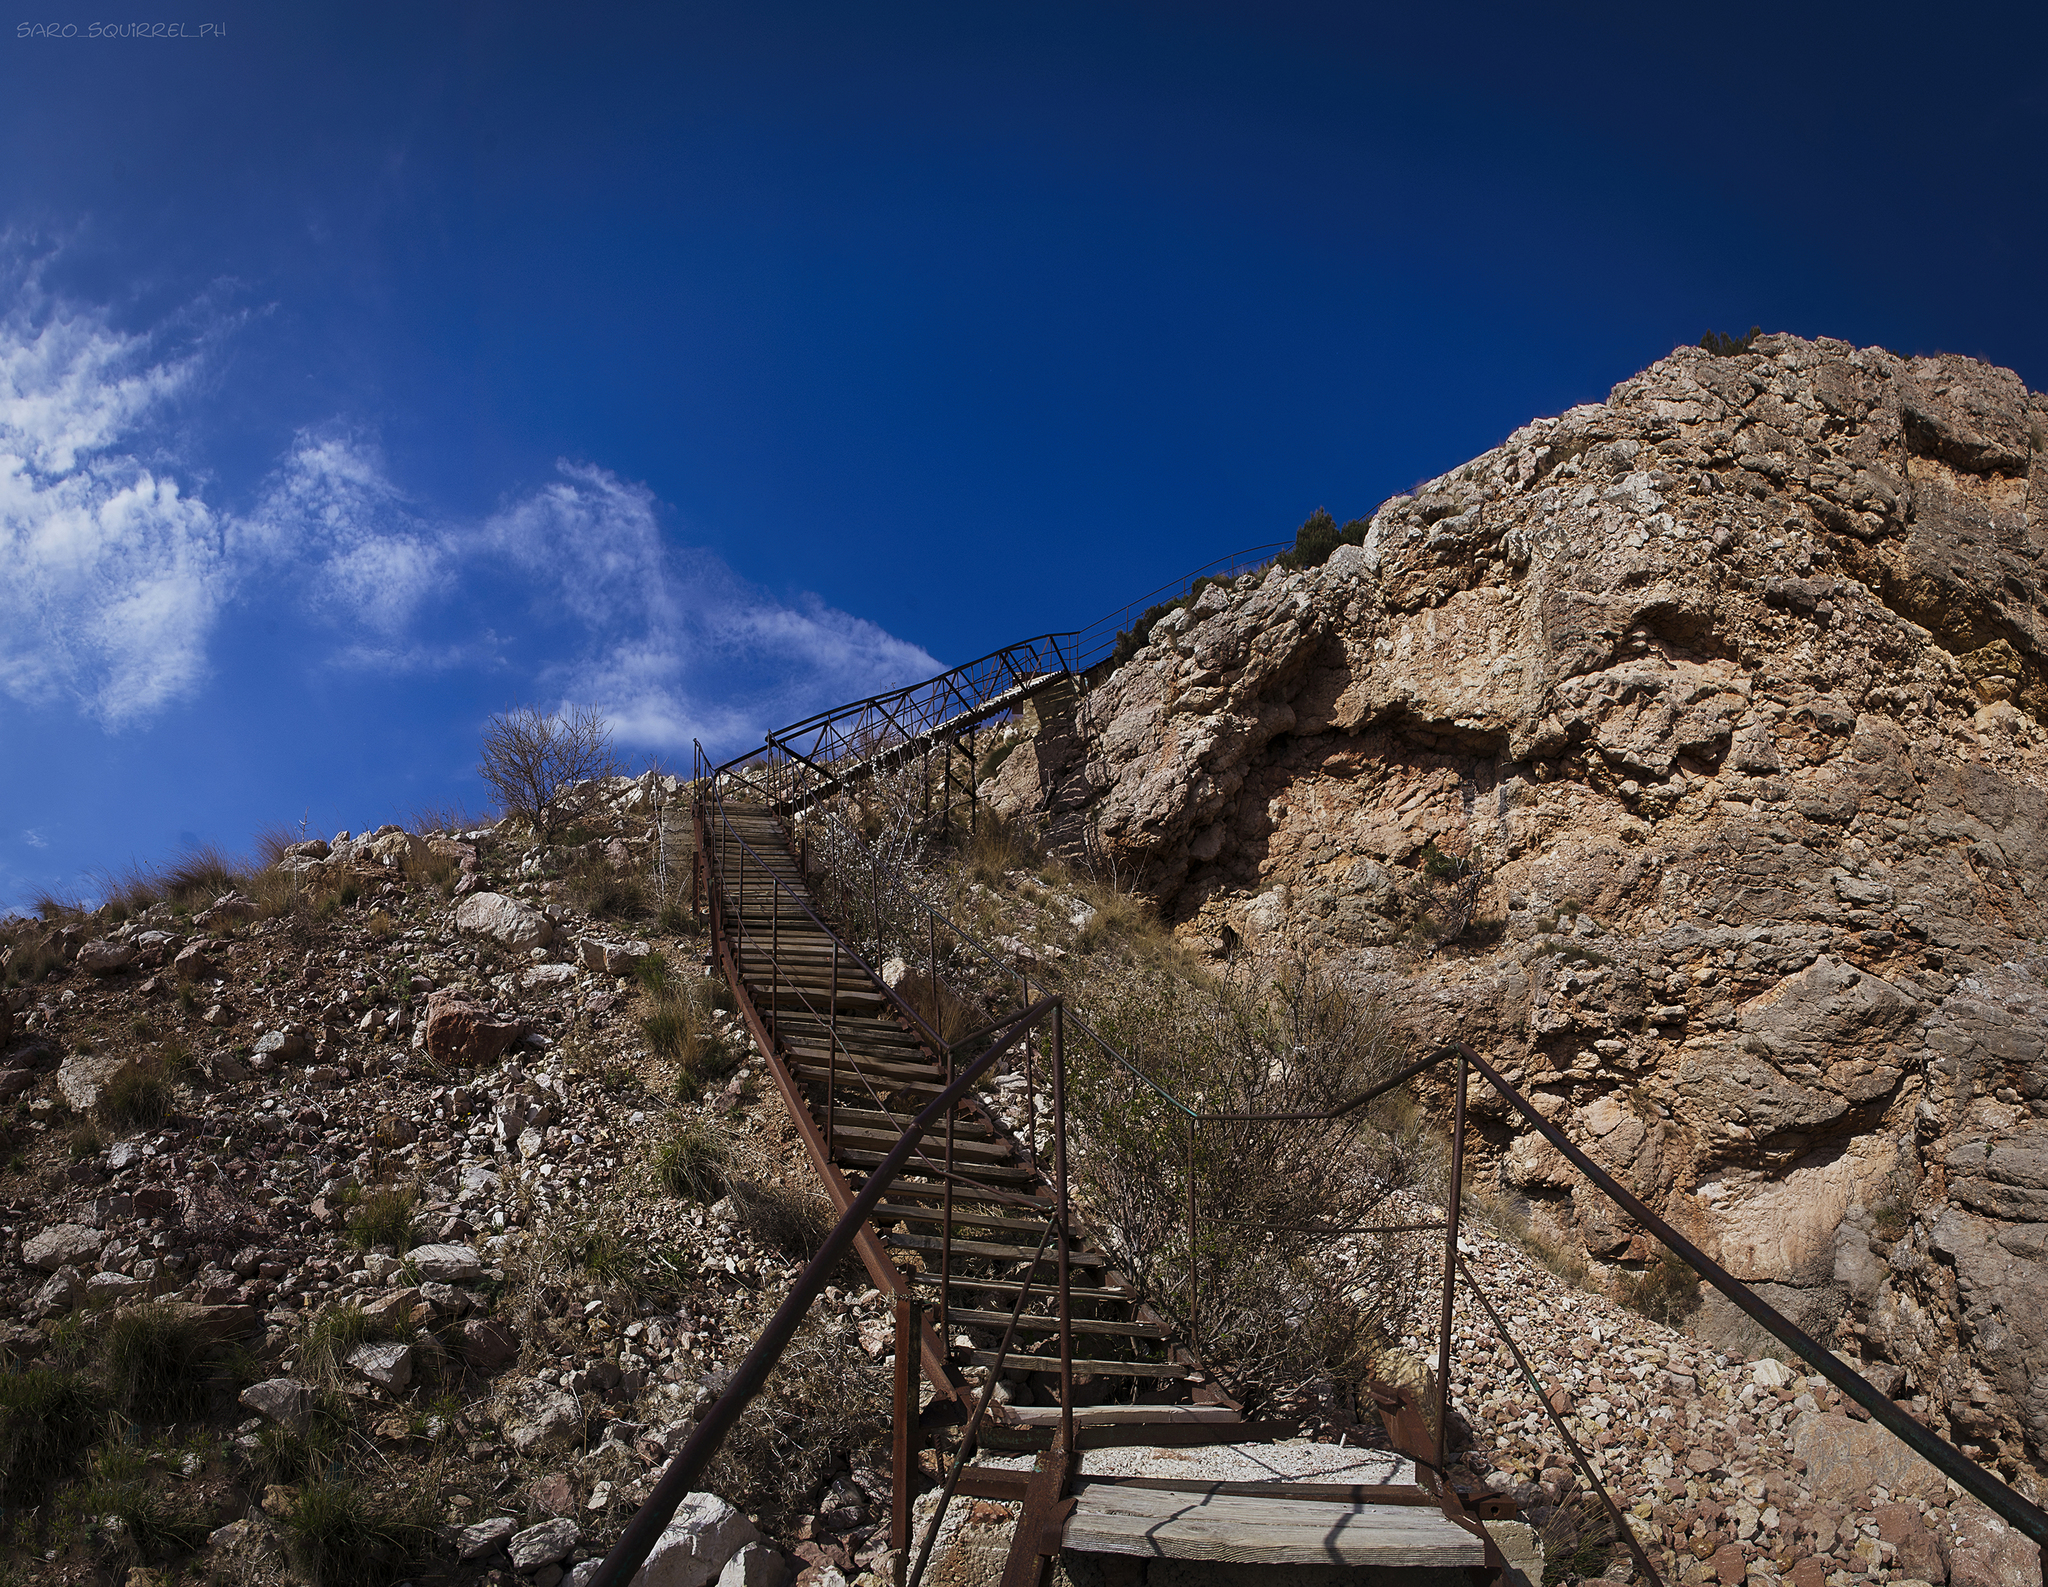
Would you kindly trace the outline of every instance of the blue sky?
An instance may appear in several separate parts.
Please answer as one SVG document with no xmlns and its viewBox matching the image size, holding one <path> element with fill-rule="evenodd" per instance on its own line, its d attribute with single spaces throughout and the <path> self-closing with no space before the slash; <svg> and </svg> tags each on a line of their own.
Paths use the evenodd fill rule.
<svg viewBox="0 0 2048 1587">
<path fill-rule="evenodd" d="M 135 37 L 129 19 L 46 0 L 0 33 L 0 907 L 202 839 L 238 846 L 269 822 L 362 828 L 444 798 L 484 803 L 473 769 L 478 723 L 514 701 L 602 703 L 632 757 L 740 748 L 764 727 L 1047 629 L 1079 625 L 1215 555 L 1285 537 L 1318 504 L 1345 518 L 1608 386 L 1706 329 L 1770 328 L 1987 357 L 2048 383 L 2048 25 L 2040 8 L 945 4 L 612 7 L 213 4 Z"/>
</svg>

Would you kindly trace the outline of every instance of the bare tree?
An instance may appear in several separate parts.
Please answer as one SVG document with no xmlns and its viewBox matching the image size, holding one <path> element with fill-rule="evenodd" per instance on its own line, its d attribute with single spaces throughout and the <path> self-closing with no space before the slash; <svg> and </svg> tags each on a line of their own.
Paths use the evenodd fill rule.
<svg viewBox="0 0 2048 1587">
<path fill-rule="evenodd" d="M 484 732 L 478 774 L 492 787 L 505 814 L 527 820 L 543 845 L 591 809 L 602 795 L 595 780 L 619 775 L 624 768 L 614 752 L 611 727 L 596 706 L 568 707 L 550 714 L 532 706 L 520 706 L 491 718 Z"/>
</svg>

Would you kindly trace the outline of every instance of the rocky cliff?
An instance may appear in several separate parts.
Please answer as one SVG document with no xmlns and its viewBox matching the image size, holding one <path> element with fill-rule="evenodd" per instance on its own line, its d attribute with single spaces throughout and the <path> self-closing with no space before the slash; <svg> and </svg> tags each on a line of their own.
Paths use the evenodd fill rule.
<svg viewBox="0 0 2048 1587">
<path fill-rule="evenodd" d="M 1076 734 L 1054 731 L 1011 754 L 985 792 L 1014 812 L 1083 781 L 1102 858 L 1158 899 L 1182 933 L 1211 947 L 1306 950 L 1398 991 L 1420 1039 L 1459 1035 L 1497 1056 L 1575 1136 L 1736 1273 L 1879 1374 L 1953 1439 L 2010 1467 L 2048 1456 L 2048 973 L 2042 869 L 2048 812 L 2048 617 L 2039 564 L 2048 546 L 2048 400 L 1994 366 L 1776 336 L 1733 358 L 1685 348 L 1615 388 L 1606 401 L 1524 426 L 1493 452 L 1377 510 L 1365 539 L 1313 569 L 1252 574 L 1159 621 L 1142 650 L 1086 698 Z M 1655 1253 L 1534 1137 L 1515 1135 L 1497 1098 L 1479 1103 L 1488 1174 L 1605 1263 L 1640 1264 Z"/>
</svg>

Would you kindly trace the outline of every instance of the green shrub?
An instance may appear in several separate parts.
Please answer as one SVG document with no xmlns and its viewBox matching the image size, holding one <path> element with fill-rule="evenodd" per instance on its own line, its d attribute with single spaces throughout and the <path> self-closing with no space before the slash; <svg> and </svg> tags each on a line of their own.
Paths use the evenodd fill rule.
<svg viewBox="0 0 2048 1587">
<path fill-rule="evenodd" d="M 131 1447 L 102 1449 L 94 1458 L 91 1480 L 65 1495 L 63 1508 L 71 1514 L 117 1521 L 118 1529 L 108 1528 L 113 1546 L 105 1551 L 113 1558 L 162 1562 L 200 1548 L 213 1528 L 213 1518 L 187 1499 L 166 1492 L 161 1479 L 138 1449 Z"/>
<path fill-rule="evenodd" d="M 398 1578 L 408 1558 L 430 1552 L 436 1540 L 424 1516 L 424 1494 L 413 1506 L 397 1507 L 376 1499 L 359 1481 L 339 1475 L 311 1482 L 302 1489 L 284 1524 L 286 1551 L 292 1563 L 317 1587 L 382 1587 Z"/>
<path fill-rule="evenodd" d="M 657 1148 L 651 1163 L 657 1183 L 670 1195 L 700 1202 L 713 1202 L 725 1193 L 730 1151 L 725 1135 L 710 1125 L 700 1121 L 685 1125 Z"/>
<path fill-rule="evenodd" d="M 138 1059 L 124 1065 L 111 1076 L 103 1087 L 97 1105 L 97 1111 L 103 1120 L 117 1129 L 134 1130 L 156 1128 L 169 1115 L 172 1099 L 170 1087 L 158 1063 Z"/>
<path fill-rule="evenodd" d="M 694 1023 L 688 1012 L 680 1007 L 661 1007 L 642 1020 L 642 1035 L 652 1050 L 679 1063 L 687 1061 L 692 1054 L 695 1034 Z"/>
<path fill-rule="evenodd" d="M 1278 558 L 1279 565 L 1292 571 L 1322 566 L 1341 544 L 1361 545 L 1368 525 L 1366 519 L 1353 519 L 1340 528 L 1326 508 L 1319 507 L 1298 529 L 1294 549 Z"/>
<path fill-rule="evenodd" d="M 77 1371 L 40 1367 L 0 1373 L 0 1494 L 10 1506 L 37 1504 L 52 1482 L 72 1468 L 100 1428 L 105 1412 L 99 1390 Z"/>
<path fill-rule="evenodd" d="M 111 1402 L 122 1414 L 138 1421 L 187 1420 L 204 1413 L 216 1386 L 223 1380 L 222 1351 L 199 1325 L 158 1303 L 117 1310 L 105 1327 L 100 1350 L 102 1368 Z"/>
<path fill-rule="evenodd" d="M 90 1118 L 81 1122 L 70 1131 L 67 1137 L 68 1154 L 73 1162 L 85 1161 L 97 1155 L 106 1147 L 105 1139 L 97 1123 Z"/>
<path fill-rule="evenodd" d="M 345 1223 L 345 1230 L 350 1243 L 361 1249 L 388 1246 L 401 1253 L 413 1244 L 414 1216 L 418 1201 L 418 1189 L 410 1184 L 378 1186 L 366 1192 L 349 1213 Z"/>
<path fill-rule="evenodd" d="M 729 1184 L 728 1194 L 738 1223 L 753 1238 L 795 1260 L 807 1260 L 816 1253 L 837 1221 L 829 1205 L 820 1197 L 792 1187 L 762 1184 L 736 1179 Z"/>
<path fill-rule="evenodd" d="M 1614 1283 L 1615 1298 L 1624 1306 L 1653 1321 L 1675 1327 L 1698 1311 L 1702 1303 L 1698 1276 L 1683 1260 L 1667 1250 L 1638 1274 L 1623 1273 Z"/>
<path fill-rule="evenodd" d="M 602 856 L 582 858 L 574 865 L 565 879 L 564 886 L 570 899 L 592 916 L 600 918 L 636 919 L 646 912 L 647 894 L 643 879 L 636 874 L 616 872 Z"/>
<path fill-rule="evenodd" d="M 361 1344 L 397 1337 L 400 1330 L 394 1325 L 377 1320 L 355 1303 L 340 1303 L 328 1306 L 305 1329 L 300 1340 L 300 1374 L 317 1383 L 334 1385 L 344 1381 L 346 1357 Z"/>
<path fill-rule="evenodd" d="M 1746 334 L 1738 339 L 1711 329 L 1701 337 L 1698 346 L 1717 357 L 1734 357 L 1750 352 L 1761 333 L 1759 326 L 1752 326 Z"/>
</svg>

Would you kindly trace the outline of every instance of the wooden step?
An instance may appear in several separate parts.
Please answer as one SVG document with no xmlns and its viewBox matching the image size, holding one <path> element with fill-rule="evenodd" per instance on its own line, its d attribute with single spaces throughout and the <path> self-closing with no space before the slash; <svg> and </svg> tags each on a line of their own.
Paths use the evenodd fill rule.
<svg viewBox="0 0 2048 1587">
<path fill-rule="evenodd" d="M 985 1167 L 1007 1162 L 1011 1154 L 1005 1144 L 964 1139 L 956 1132 L 953 1148 L 955 1168 L 960 1167 L 963 1158 L 969 1160 L 967 1166 L 978 1173 Z M 882 1130 L 854 1127 L 842 1122 L 834 1125 L 833 1140 L 835 1151 L 843 1144 L 894 1146 L 902 1134 L 901 1130 Z M 925 1156 L 937 1160 L 943 1156 L 945 1144 L 942 1126 L 936 1126 L 924 1134 L 918 1148 Z"/>
<path fill-rule="evenodd" d="M 892 1138 L 899 1136 L 912 1121 L 912 1115 L 849 1107 L 842 1092 L 835 1111 L 837 1126 L 878 1129 Z M 985 1143 L 998 1139 L 985 1123 L 969 1114 L 956 1114 L 954 1124 L 956 1142 L 965 1139 Z M 930 1135 L 942 1139 L 944 1127 L 942 1121 L 931 1130 Z"/>
<path fill-rule="evenodd" d="M 1177 1363 L 1132 1362 L 1109 1359 L 1087 1359 L 1076 1357 L 1071 1363 L 1074 1374 L 1100 1377 L 1107 1376 L 1177 1380 L 1187 1377 L 1190 1369 Z M 972 1365 L 995 1367 L 1000 1363 L 1003 1371 L 1012 1372 L 1027 1371 L 1060 1372 L 1058 1357 L 1030 1356 L 1013 1351 L 1005 1357 L 994 1351 L 977 1350 L 968 1353 L 967 1360 Z"/>
<path fill-rule="evenodd" d="M 975 1179 L 1001 1184 L 1034 1184 L 1039 1182 L 1039 1176 L 1034 1170 L 977 1162 L 970 1165 L 955 1164 L 960 1176 L 960 1183 L 955 1186 L 956 1193 L 972 1199 Z M 857 1149 L 835 1150 L 834 1157 L 845 1164 L 858 1167 L 873 1167 L 885 1161 L 886 1153 Z M 907 1169 L 906 1176 L 921 1179 L 925 1176 Z M 936 1185 L 929 1188 L 943 1189 Z"/>
<path fill-rule="evenodd" d="M 956 1209 L 953 1216 L 954 1227 L 972 1227 L 1030 1235 L 1039 1234 L 1045 1227 L 1044 1221 L 1004 1217 L 999 1215 L 966 1212 Z M 915 1207 L 886 1201 L 877 1205 L 873 1215 L 876 1222 L 887 1222 L 893 1220 L 942 1225 L 946 1220 L 943 1208 Z"/>
<path fill-rule="evenodd" d="M 954 1273 L 946 1287 L 951 1291 L 983 1292 L 1014 1295 L 1021 1281 L 973 1277 Z M 1076 1304 L 1108 1305 L 1112 1304 L 1129 1305 L 1137 1298 L 1130 1292 L 1118 1289 L 1069 1287 L 1069 1300 Z M 1056 1297 L 1056 1280 L 1043 1280 L 1032 1285 L 1033 1297 Z M 928 1271 L 909 1275 L 912 1283 L 937 1288 L 938 1274 Z"/>
<path fill-rule="evenodd" d="M 1001 1259 L 1021 1263 L 1029 1263 L 1036 1253 L 1034 1248 L 1019 1247 L 955 1238 L 950 1247 L 952 1255 Z M 936 1237 L 893 1233 L 885 1236 L 885 1244 L 902 1249 L 936 1252 L 942 1250 L 942 1241 Z M 1109 1264 L 1101 1254 L 1069 1248 L 1068 1267 L 1104 1268 Z M 1057 1250 L 1049 1243 L 1039 1263 L 1049 1267 L 1057 1264 Z"/>
<path fill-rule="evenodd" d="M 1192 1405 L 1116 1405 L 1074 1408 L 1071 1416 L 1076 1427 L 1133 1427 L 1241 1424 L 1239 1412 L 1226 1406 Z M 1057 1427 L 1063 1412 L 1056 1407 L 991 1406 L 989 1414 L 1000 1422 L 1023 1427 Z"/>
<path fill-rule="evenodd" d="M 1159 1324 L 1087 1318 L 1073 1318 L 1070 1327 L 1077 1334 L 1155 1339 L 1171 1338 L 1171 1331 Z M 947 1324 L 990 1328 L 999 1331 L 1010 1325 L 1011 1313 L 1005 1312 L 948 1307 Z M 1016 1326 L 1020 1332 L 1045 1333 L 1057 1331 L 1059 1324 L 1057 1317 L 1027 1312 L 1017 1320 Z"/>
<path fill-rule="evenodd" d="M 1296 1566 L 1469 1570 L 1485 1566 L 1486 1542 L 1430 1507 L 1386 1504 L 1348 1505 L 1328 1502 L 1165 1491 L 1082 1481 L 1064 1528 L 1064 1548 L 1091 1553 L 1226 1562 L 1265 1568 Z"/>
</svg>

